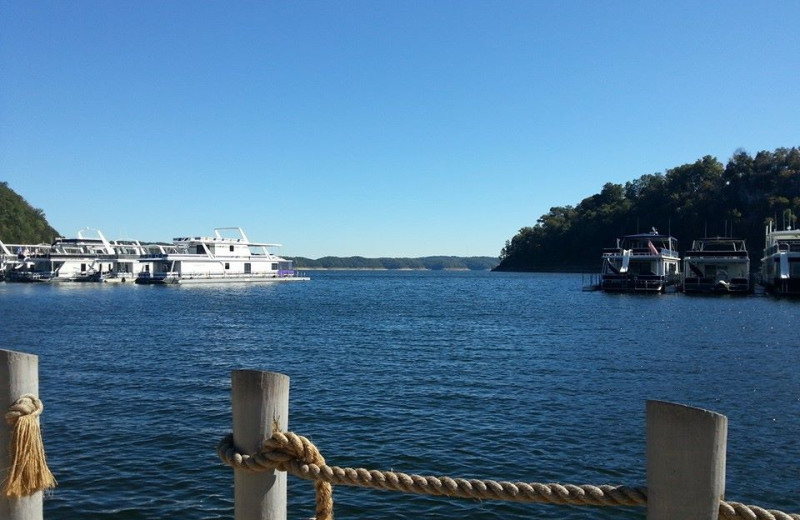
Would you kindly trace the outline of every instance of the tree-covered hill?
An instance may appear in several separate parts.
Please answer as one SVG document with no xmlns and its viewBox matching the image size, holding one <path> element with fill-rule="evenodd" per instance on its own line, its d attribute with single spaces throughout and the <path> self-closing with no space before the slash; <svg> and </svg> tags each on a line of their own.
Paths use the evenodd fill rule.
<svg viewBox="0 0 800 520">
<path fill-rule="evenodd" d="M 598 269 L 603 247 L 613 247 L 617 236 L 649 231 L 654 227 L 677 238 L 681 253 L 689 248 L 693 239 L 709 236 L 734 236 L 746 239 L 751 259 L 757 261 L 764 245 L 764 226 L 771 219 L 781 228 L 796 224 L 796 217 L 800 212 L 800 149 L 794 147 L 759 152 L 753 156 L 738 149 L 725 165 L 711 156 L 658 173 L 644 175 L 623 185 L 606 183 L 600 192 L 583 200 L 576 206 L 553 207 L 532 226 L 523 228 L 502 248 L 500 265 L 495 270 L 508 271 L 593 271 Z"/>
<path fill-rule="evenodd" d="M 7 243 L 25 244 L 50 243 L 60 234 L 47 222 L 43 211 L 33 207 L 23 198 L 11 189 L 6 182 L 0 182 L 0 241 Z"/>
<path fill-rule="evenodd" d="M 439 270 L 452 269 L 489 270 L 497 266 L 499 259 L 491 257 L 470 257 L 436 256 L 413 258 L 366 258 L 358 256 L 354 257 L 324 257 L 315 260 L 298 256 L 293 259 L 295 267 L 299 269 L 420 269 Z"/>
</svg>

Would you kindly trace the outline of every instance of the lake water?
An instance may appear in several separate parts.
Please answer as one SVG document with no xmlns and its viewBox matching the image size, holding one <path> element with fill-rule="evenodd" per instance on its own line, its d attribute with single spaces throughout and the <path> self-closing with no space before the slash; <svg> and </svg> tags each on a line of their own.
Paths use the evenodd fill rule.
<svg viewBox="0 0 800 520">
<path fill-rule="evenodd" d="M 729 416 L 726 499 L 798 514 L 800 507 L 800 301 L 763 297 L 692 297 L 681 295 L 631 295 L 581 291 L 581 275 L 468 272 L 314 272 L 309 283 L 156 287 L 89 285 L 0 285 L 1 347 L 40 355 L 40 393 L 46 408 L 42 419 L 48 459 L 60 485 L 44 501 L 48 520 L 83 518 L 144 519 L 232 519 L 232 471 L 215 458 L 216 443 L 230 428 L 230 371 L 245 368 L 282 372 L 291 377 L 289 429 L 313 439 L 330 464 L 484 479 L 645 486 L 645 400 L 660 399 L 706 408 Z M 599 518 L 645 518 L 644 508 L 590 508 L 450 500 L 336 486 L 334 511 L 339 518 Z M 312 484 L 289 477 L 290 519 L 313 516 Z"/>
</svg>

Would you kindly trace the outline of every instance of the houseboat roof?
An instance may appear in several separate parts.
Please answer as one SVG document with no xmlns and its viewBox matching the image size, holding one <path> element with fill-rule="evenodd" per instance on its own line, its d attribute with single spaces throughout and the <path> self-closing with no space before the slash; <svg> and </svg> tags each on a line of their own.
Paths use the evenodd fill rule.
<svg viewBox="0 0 800 520">
<path fill-rule="evenodd" d="M 237 243 L 249 246 L 272 247 L 282 247 L 283 244 L 254 242 L 247 240 L 233 238 L 219 237 L 205 237 L 200 236 L 196 237 L 179 237 L 173 238 L 173 244 L 196 243 L 218 243 L 235 244 Z"/>
<path fill-rule="evenodd" d="M 775 230 L 768 232 L 768 235 L 776 238 L 779 237 L 788 237 L 795 238 L 800 237 L 800 229 L 789 229 L 785 230 Z"/>
<path fill-rule="evenodd" d="M 282 247 L 281 244 L 272 243 L 252 242 L 248 238 L 241 227 L 225 227 L 221 228 L 215 228 L 213 237 L 205 237 L 201 236 L 191 237 L 179 237 L 173 238 L 173 243 L 222 243 L 233 244 L 238 243 L 250 246 L 263 247 Z M 223 236 L 221 231 L 232 231 L 239 236 L 229 237 Z"/>
<path fill-rule="evenodd" d="M 663 235 L 658 233 L 654 233 L 650 232 L 651 233 L 642 233 L 629 235 L 625 235 L 621 238 L 628 239 L 670 239 L 677 240 L 670 235 Z"/>
<path fill-rule="evenodd" d="M 694 251 L 702 251 L 706 250 L 715 251 L 746 251 L 746 247 L 745 240 L 740 238 L 726 237 L 706 237 L 693 240 L 691 249 Z"/>
</svg>

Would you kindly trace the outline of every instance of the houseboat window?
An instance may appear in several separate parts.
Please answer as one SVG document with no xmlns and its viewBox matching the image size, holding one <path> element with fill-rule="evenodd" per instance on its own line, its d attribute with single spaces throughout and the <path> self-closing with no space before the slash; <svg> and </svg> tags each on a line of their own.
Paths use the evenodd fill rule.
<svg viewBox="0 0 800 520">
<path fill-rule="evenodd" d="M 226 270 L 230 269 L 230 265 L 229 263 L 225 263 L 225 268 Z"/>
<path fill-rule="evenodd" d="M 234 251 L 234 246 L 232 245 L 229 246 L 229 251 L 232 252 Z"/>
<path fill-rule="evenodd" d="M 244 273 L 247 274 L 251 274 L 251 264 L 249 263 L 245 263 L 244 266 Z"/>
<path fill-rule="evenodd" d="M 276 270 L 277 272 L 278 268 L 278 264 L 276 263 L 272 263 L 272 267 L 271 268 L 272 270 Z"/>
<path fill-rule="evenodd" d="M 204 253 L 203 246 L 201 245 L 197 245 L 196 248 L 196 254 L 202 254 Z"/>
</svg>

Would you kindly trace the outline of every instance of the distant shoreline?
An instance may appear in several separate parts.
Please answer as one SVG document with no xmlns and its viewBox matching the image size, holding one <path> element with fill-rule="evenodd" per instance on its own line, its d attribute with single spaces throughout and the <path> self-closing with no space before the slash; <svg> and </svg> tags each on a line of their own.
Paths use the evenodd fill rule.
<svg viewBox="0 0 800 520">
<path fill-rule="evenodd" d="M 428 270 L 435 271 L 444 270 L 451 271 L 472 270 L 476 271 L 491 270 L 498 266 L 500 259 L 493 257 L 470 257 L 436 256 L 411 258 L 407 257 L 394 258 L 390 257 L 368 258 L 356 256 L 352 257 L 324 257 L 317 259 L 312 259 L 305 257 L 286 257 L 293 261 L 296 270 L 410 270 Z"/>
<path fill-rule="evenodd" d="M 363 268 L 353 267 L 349 268 L 345 267 L 332 267 L 328 268 L 324 267 L 295 267 L 294 271 L 483 271 L 490 272 L 492 269 L 480 269 L 458 268 L 445 268 L 441 269 L 419 268 L 378 268 L 380 267 L 371 268 L 367 267 Z"/>
</svg>

